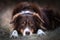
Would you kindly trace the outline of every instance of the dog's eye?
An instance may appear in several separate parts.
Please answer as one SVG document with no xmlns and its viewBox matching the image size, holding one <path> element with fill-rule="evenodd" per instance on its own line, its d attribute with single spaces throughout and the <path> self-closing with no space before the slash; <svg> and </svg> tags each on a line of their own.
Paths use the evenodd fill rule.
<svg viewBox="0 0 60 40">
<path fill-rule="evenodd" d="M 24 22 L 20 24 L 24 25 L 23 26 L 27 23 Z"/>
<path fill-rule="evenodd" d="M 33 26 L 33 23 L 31 22 L 29 22 L 30 26 Z"/>
</svg>

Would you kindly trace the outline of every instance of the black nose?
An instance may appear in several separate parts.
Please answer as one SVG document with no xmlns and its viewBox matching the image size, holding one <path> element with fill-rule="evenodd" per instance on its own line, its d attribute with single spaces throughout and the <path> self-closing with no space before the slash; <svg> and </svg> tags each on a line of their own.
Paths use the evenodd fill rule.
<svg viewBox="0 0 60 40">
<path fill-rule="evenodd" d="M 30 32 L 26 32 L 26 35 L 30 35 Z"/>
</svg>

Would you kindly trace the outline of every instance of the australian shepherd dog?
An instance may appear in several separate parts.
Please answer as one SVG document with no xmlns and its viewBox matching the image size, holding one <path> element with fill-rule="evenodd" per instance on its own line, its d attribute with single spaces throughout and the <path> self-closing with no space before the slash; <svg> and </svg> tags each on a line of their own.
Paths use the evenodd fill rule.
<svg viewBox="0 0 60 40">
<path fill-rule="evenodd" d="M 17 34 L 20 34 L 24 36 L 28 35 L 37 34 L 41 35 L 44 34 L 45 36 L 45 32 L 43 31 L 49 30 L 54 28 L 51 26 L 52 21 L 54 18 L 52 17 L 55 17 L 51 14 L 53 14 L 52 10 L 48 10 L 46 7 L 45 9 L 41 7 L 36 3 L 28 2 L 21 2 L 17 5 L 16 5 L 14 9 L 12 14 L 12 18 L 10 23 L 13 24 L 13 31 L 10 37 L 15 36 L 13 37 L 18 37 L 19 35 Z"/>
</svg>

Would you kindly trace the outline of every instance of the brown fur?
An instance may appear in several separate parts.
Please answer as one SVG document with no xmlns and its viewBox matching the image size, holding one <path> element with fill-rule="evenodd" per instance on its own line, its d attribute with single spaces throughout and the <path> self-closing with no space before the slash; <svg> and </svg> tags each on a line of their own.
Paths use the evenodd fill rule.
<svg viewBox="0 0 60 40">
<path fill-rule="evenodd" d="M 14 18 L 14 20 L 12 22 L 14 26 L 14 29 L 18 31 L 19 33 L 20 31 L 20 29 L 25 28 L 27 25 L 31 27 L 30 28 L 34 29 L 34 32 L 36 32 L 38 28 L 39 30 L 40 28 L 46 30 L 52 29 L 53 27 L 52 28 L 51 24 L 53 17 L 50 13 L 49 10 L 46 10 L 40 7 L 37 3 L 26 2 L 22 2 L 18 4 L 15 8 L 12 14 L 12 20 L 13 18 L 13 17 L 21 11 L 25 9 L 27 9 L 33 11 L 38 14 L 41 19 L 42 17 L 42 19 L 44 22 L 45 23 L 41 22 L 41 21 L 36 15 L 26 16 L 20 15 Z M 49 15 L 48 13 L 49 11 Z M 45 13 L 45 11 L 46 11 L 46 12 Z M 53 12 L 52 11 L 52 13 L 53 13 Z M 28 21 L 27 22 L 27 20 L 28 20 Z"/>
</svg>

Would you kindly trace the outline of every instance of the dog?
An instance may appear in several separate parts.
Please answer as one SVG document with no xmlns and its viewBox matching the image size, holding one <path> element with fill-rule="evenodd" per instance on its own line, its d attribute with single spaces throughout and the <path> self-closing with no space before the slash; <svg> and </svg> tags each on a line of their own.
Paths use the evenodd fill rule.
<svg viewBox="0 0 60 40">
<path fill-rule="evenodd" d="M 12 15 L 11 24 L 13 24 L 13 33 L 12 31 L 11 37 L 14 36 L 14 37 L 18 37 L 18 34 L 20 34 L 24 36 L 29 35 L 35 34 L 36 33 L 40 35 L 44 34 L 45 36 L 45 32 L 44 31 L 48 30 L 53 29 L 52 25 L 52 21 L 54 17 L 53 17 L 52 13 L 54 13 L 50 10 L 45 9 L 41 7 L 39 7 L 41 6 L 36 3 L 28 2 L 20 2 L 15 8 L 13 11 Z M 54 26 L 54 28 L 55 28 L 55 27 Z"/>
</svg>

